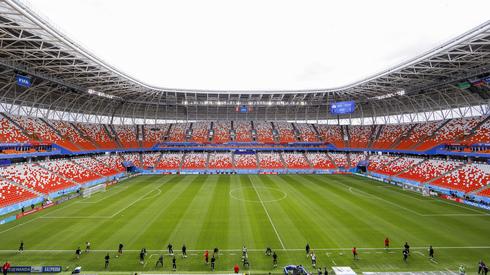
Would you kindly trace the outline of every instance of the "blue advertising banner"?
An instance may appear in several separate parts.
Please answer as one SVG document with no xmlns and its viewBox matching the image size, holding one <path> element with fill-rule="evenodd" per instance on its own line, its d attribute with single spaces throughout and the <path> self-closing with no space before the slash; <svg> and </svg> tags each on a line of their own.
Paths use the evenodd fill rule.
<svg viewBox="0 0 490 275">
<path fill-rule="evenodd" d="M 8 272 L 13 273 L 58 273 L 62 271 L 62 267 L 60 266 L 11 266 L 8 270 Z"/>
</svg>

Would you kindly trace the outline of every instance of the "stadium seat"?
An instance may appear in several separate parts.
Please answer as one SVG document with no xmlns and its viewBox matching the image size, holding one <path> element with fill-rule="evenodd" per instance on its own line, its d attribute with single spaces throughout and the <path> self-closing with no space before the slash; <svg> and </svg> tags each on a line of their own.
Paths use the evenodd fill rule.
<svg viewBox="0 0 490 275">
<path fill-rule="evenodd" d="M 410 169 L 399 176 L 400 177 L 416 181 L 423 183 L 440 176 L 456 168 L 460 164 L 459 162 L 451 161 L 444 160 L 430 159 L 415 166 Z"/>
<path fill-rule="evenodd" d="M 113 155 L 100 155 L 95 157 L 95 159 L 104 165 L 111 168 L 115 170 L 119 173 L 127 171 L 126 170 L 126 169 L 122 164 L 123 160 L 124 161 L 121 157 L 122 156 L 111 154 Z"/>
<path fill-rule="evenodd" d="M 417 144 L 421 142 L 433 134 L 436 129 L 440 126 L 442 122 L 438 121 L 439 122 L 429 122 L 416 124 L 411 133 L 407 137 L 403 138 L 397 146 L 395 146 L 395 149 L 405 150 L 410 149 Z"/>
<path fill-rule="evenodd" d="M 391 148 L 392 145 L 394 145 L 395 141 L 401 137 L 401 135 L 409 131 L 409 129 L 414 125 L 410 124 L 399 124 L 397 125 L 384 125 L 379 136 L 373 143 L 372 147 L 376 149 L 387 149 Z"/>
<path fill-rule="evenodd" d="M 335 164 L 338 168 L 344 168 L 348 169 L 350 166 L 348 162 L 347 155 L 346 153 L 328 153 L 328 156 L 330 156 Z"/>
<path fill-rule="evenodd" d="M 11 116 L 12 120 L 13 120 L 19 125 L 32 137 L 31 140 L 38 140 L 42 142 L 55 143 L 67 149 L 73 151 L 77 151 L 81 149 L 75 145 L 68 140 L 67 139 L 63 139 L 52 129 L 44 122 L 37 118 L 28 117 L 24 116 Z"/>
<path fill-rule="evenodd" d="M 161 154 L 162 153 L 157 152 L 155 153 L 146 153 L 142 154 L 143 166 L 142 168 L 146 168 L 145 169 L 149 168 L 153 168 L 158 167 L 158 162 L 160 158 Z"/>
<path fill-rule="evenodd" d="M 343 148 L 345 147 L 344 142 L 344 138 L 343 140 L 341 126 L 336 125 L 332 125 L 318 124 L 316 126 L 319 132 L 322 137 L 324 142 L 332 144 L 336 147 L 339 148 Z"/>
<path fill-rule="evenodd" d="M 138 148 L 139 146 L 137 140 L 137 130 L 135 125 L 112 125 L 113 128 L 116 133 L 123 148 Z"/>
<path fill-rule="evenodd" d="M 116 143 L 114 142 L 112 138 L 108 135 L 104 125 L 100 124 L 77 123 L 73 123 L 84 135 L 88 137 L 92 140 L 102 149 L 116 149 L 117 147 Z"/>
<path fill-rule="evenodd" d="M 182 169 L 205 169 L 206 167 L 208 154 L 206 153 L 186 153 L 185 156 L 182 166 Z"/>
<path fill-rule="evenodd" d="M 4 180 L 0 179 L 0 208 L 27 200 L 37 197 L 37 195 L 23 188 L 19 187 Z"/>
<path fill-rule="evenodd" d="M 225 143 L 230 141 L 231 122 L 227 121 L 217 121 L 219 122 L 214 122 L 213 127 L 214 134 L 213 135 L 213 142 L 217 144 L 220 144 Z"/>
<path fill-rule="evenodd" d="M 272 126 L 270 122 L 258 121 L 254 123 L 254 127 L 256 131 L 257 136 L 257 140 L 258 142 L 270 144 L 275 142 L 273 134 L 273 130 Z"/>
<path fill-rule="evenodd" d="M 84 138 L 70 123 L 63 121 L 52 120 L 51 123 L 61 134 L 63 138 L 69 140 L 73 143 L 77 145 L 83 150 L 94 150 L 97 148 L 96 147 L 91 141 Z"/>
<path fill-rule="evenodd" d="M 391 176 L 393 176 L 401 172 L 410 167 L 419 163 L 424 160 L 422 158 L 410 157 L 405 157 L 399 158 L 395 157 L 391 157 L 392 162 L 384 166 L 379 167 L 376 171 L 376 172 Z"/>
<path fill-rule="evenodd" d="M 274 125 L 279 135 L 279 142 L 285 144 L 285 143 L 296 142 L 297 140 L 294 133 L 294 129 L 291 123 L 283 122 L 274 122 Z"/>
<path fill-rule="evenodd" d="M 191 140 L 192 142 L 203 143 L 208 143 L 209 141 L 209 135 L 210 123 L 208 122 L 194 122 L 192 125 L 192 135 Z"/>
<path fill-rule="evenodd" d="M 441 144 L 448 144 L 456 142 L 458 138 L 462 137 L 465 135 L 469 134 L 472 129 L 482 120 L 481 116 L 480 118 L 463 118 L 453 119 L 440 129 L 436 133 L 433 137 L 426 139 L 423 143 L 419 145 L 416 149 L 421 151 L 433 148 L 435 146 Z"/>
<path fill-rule="evenodd" d="M 311 124 L 300 123 L 296 123 L 295 126 L 297 130 L 298 130 L 300 134 L 300 138 L 302 142 L 319 142 L 318 138 L 314 130 L 311 125 Z"/>
<path fill-rule="evenodd" d="M 251 142 L 252 140 L 252 132 L 251 123 L 248 121 L 235 121 L 234 124 L 234 129 L 236 134 L 235 141 L 238 142 Z"/>
<path fill-rule="evenodd" d="M 59 176 L 54 173 L 42 168 L 37 164 L 31 163 L 33 164 L 22 164 L 7 166 L 9 167 L 0 168 L 0 176 L 6 179 L 10 180 L 44 194 L 47 194 L 78 185 L 73 181 L 71 181 Z"/>
<path fill-rule="evenodd" d="M 143 166 L 141 164 L 140 154 L 138 153 L 123 153 L 121 155 L 125 161 L 131 162 L 134 166 L 139 167 Z"/>
<path fill-rule="evenodd" d="M 259 168 L 270 169 L 276 169 L 285 168 L 284 165 L 281 160 L 279 153 L 258 153 L 259 164 Z"/>
<path fill-rule="evenodd" d="M 87 182 L 101 178 L 102 177 L 89 170 L 79 165 L 72 161 L 68 159 L 58 159 L 60 160 L 55 160 L 43 162 L 39 164 L 56 174 L 73 180 L 79 183 L 83 183 Z"/>
<path fill-rule="evenodd" d="M 257 159 L 255 154 L 235 154 L 234 159 L 235 157 L 235 164 L 237 169 L 257 169 Z"/>
<path fill-rule="evenodd" d="M 174 170 L 179 169 L 183 157 L 183 153 L 163 153 L 161 159 L 156 168 L 156 169 L 165 170 Z"/>
<path fill-rule="evenodd" d="M 0 121 L 0 143 L 28 143 L 30 140 L 30 138 L 24 135 L 21 130 L 6 118 L 1 116 Z"/>
<path fill-rule="evenodd" d="M 307 169 L 311 168 L 309 163 L 308 161 L 302 153 L 282 153 L 282 157 L 284 160 L 288 169 Z"/>
<path fill-rule="evenodd" d="M 232 153 L 210 153 L 209 157 L 209 161 L 208 168 L 211 169 L 232 169 L 233 167 Z"/>
<path fill-rule="evenodd" d="M 353 148 L 368 148 L 369 140 L 371 136 L 373 128 L 372 126 L 363 126 L 355 125 L 353 126 L 349 126 L 350 143 L 350 147 Z"/>
<path fill-rule="evenodd" d="M 362 153 L 351 153 L 349 154 L 350 162 L 351 167 L 357 167 L 360 161 L 366 160 L 366 155 L 365 155 Z"/>
<path fill-rule="evenodd" d="M 190 123 L 175 123 L 171 125 L 168 141 L 173 142 L 184 142 L 186 141 L 186 137 L 187 131 L 190 127 Z"/>
<path fill-rule="evenodd" d="M 101 163 L 97 160 L 93 158 L 89 157 L 84 157 L 80 158 L 73 158 L 73 161 L 77 164 L 87 169 L 103 176 L 111 176 L 120 172 L 121 171 L 112 168 Z"/>
<path fill-rule="evenodd" d="M 306 155 L 309 161 L 315 169 L 336 169 L 335 165 L 326 154 L 327 153 L 307 153 Z"/>
<path fill-rule="evenodd" d="M 157 144 L 165 141 L 165 134 L 166 136 L 168 130 L 169 124 L 166 124 L 162 125 L 144 125 L 144 136 L 143 147 L 148 148 L 150 148 Z"/>
<path fill-rule="evenodd" d="M 463 166 L 454 171 L 449 174 L 435 180 L 431 184 L 447 188 L 464 192 L 470 192 L 480 188 L 486 186 L 490 183 L 490 165 L 486 164 L 472 163 Z"/>
</svg>

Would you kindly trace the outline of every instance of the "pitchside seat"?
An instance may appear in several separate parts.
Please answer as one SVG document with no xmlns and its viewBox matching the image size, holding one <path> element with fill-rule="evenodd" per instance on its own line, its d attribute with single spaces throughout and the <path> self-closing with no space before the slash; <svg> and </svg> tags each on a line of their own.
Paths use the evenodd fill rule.
<svg viewBox="0 0 490 275">
<path fill-rule="evenodd" d="M 182 169 L 206 169 L 207 153 L 190 153 L 185 155 L 185 158 L 182 167 Z"/>
<path fill-rule="evenodd" d="M 408 168 L 413 165 L 420 163 L 423 159 L 419 158 L 409 157 L 402 157 L 404 158 L 397 159 L 397 160 L 390 163 L 386 166 L 384 166 L 377 170 L 377 172 L 388 175 L 392 176 L 397 174 Z M 396 157 L 392 159 L 393 161 Z"/>
<path fill-rule="evenodd" d="M 400 177 L 408 179 L 417 181 L 422 183 L 430 180 L 440 176 L 456 168 L 460 163 L 452 161 L 438 160 L 429 160 L 418 165 L 398 176 Z"/>
<path fill-rule="evenodd" d="M 73 180 L 79 183 L 84 183 L 90 181 L 95 180 L 100 178 L 100 176 L 96 174 L 91 171 L 86 169 L 81 166 L 76 164 L 70 160 L 66 159 L 60 159 L 62 160 L 57 160 L 44 162 L 40 163 L 49 170 L 60 175 Z"/>
<path fill-rule="evenodd" d="M 328 155 L 332 158 L 333 162 L 337 165 L 337 167 L 349 168 L 348 160 L 347 158 L 347 154 L 343 153 L 329 153 Z"/>
<path fill-rule="evenodd" d="M 233 167 L 232 157 L 231 153 L 210 153 L 209 162 L 208 167 L 211 169 L 232 169 Z"/>
<path fill-rule="evenodd" d="M 73 159 L 74 162 L 103 176 L 110 176 L 118 173 L 119 171 L 103 164 L 90 157 L 82 157 L 84 158 L 79 158 Z"/>
<path fill-rule="evenodd" d="M 292 169 L 307 169 L 311 168 L 307 160 L 302 153 L 283 153 L 282 155 L 285 162 L 287 166 L 287 168 Z"/>
<path fill-rule="evenodd" d="M 237 169 L 257 169 L 257 162 L 256 155 L 254 154 L 236 154 L 235 157 L 235 164 Z"/>
<path fill-rule="evenodd" d="M 330 159 L 330 158 L 327 157 L 326 153 L 307 153 L 306 155 L 311 164 L 312 164 L 313 168 L 318 169 L 333 169 L 336 167 L 335 166 Z"/>
<path fill-rule="evenodd" d="M 96 159 L 103 164 L 117 171 L 118 173 L 126 171 L 126 169 L 122 164 L 123 160 L 120 156 L 116 155 L 103 155 L 99 156 L 96 156 Z"/>
<path fill-rule="evenodd" d="M 0 176 L 30 188 L 41 193 L 46 194 L 71 187 L 76 186 L 75 183 L 60 177 L 53 173 L 46 170 L 42 168 L 37 164 L 22 164 L 18 165 L 14 165 L 10 166 L 0 169 Z"/>
<path fill-rule="evenodd" d="M 279 153 L 260 153 L 258 154 L 259 160 L 259 166 L 260 168 L 271 169 L 278 169 L 285 168 L 280 158 L 280 157 Z"/>
<path fill-rule="evenodd" d="M 183 154 L 181 153 L 164 153 L 161 158 L 161 160 L 158 164 L 156 168 L 156 169 L 160 169 L 164 170 L 168 169 L 173 170 L 178 169 L 182 160 Z"/>
<path fill-rule="evenodd" d="M 17 203 L 34 198 L 37 196 L 33 193 L 25 189 L 9 183 L 5 181 L 0 179 L 0 208 L 3 207 L 13 204 Z"/>
<path fill-rule="evenodd" d="M 472 163 L 464 166 L 454 171 L 447 175 L 432 182 L 432 184 L 451 189 L 466 192 L 470 192 L 474 190 L 478 189 L 489 184 L 490 180 L 490 165 L 484 164 L 480 164 Z"/>
<path fill-rule="evenodd" d="M 161 154 L 159 153 L 144 153 L 146 154 L 142 154 L 143 166 L 143 168 L 152 167 L 156 167 L 156 166 Z"/>
</svg>

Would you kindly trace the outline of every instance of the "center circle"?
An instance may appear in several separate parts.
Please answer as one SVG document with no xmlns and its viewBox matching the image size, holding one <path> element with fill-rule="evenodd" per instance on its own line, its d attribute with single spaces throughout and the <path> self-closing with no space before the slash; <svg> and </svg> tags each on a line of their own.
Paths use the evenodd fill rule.
<svg viewBox="0 0 490 275">
<path fill-rule="evenodd" d="M 271 202 L 275 202 L 283 200 L 287 197 L 287 193 L 279 189 L 268 187 L 241 187 L 231 190 L 229 193 L 230 197 L 234 198 L 234 199 L 246 202 L 250 202 L 259 203 L 262 201 L 264 203 Z M 238 191 L 242 190 L 246 190 L 244 189 L 254 189 L 254 191 L 260 194 L 260 189 L 265 189 L 269 190 L 269 192 L 268 196 L 273 197 L 268 199 L 264 199 L 263 196 L 259 197 L 263 200 L 257 199 L 259 198 L 253 199 L 247 199 L 243 197 L 243 193 L 238 193 Z"/>
</svg>

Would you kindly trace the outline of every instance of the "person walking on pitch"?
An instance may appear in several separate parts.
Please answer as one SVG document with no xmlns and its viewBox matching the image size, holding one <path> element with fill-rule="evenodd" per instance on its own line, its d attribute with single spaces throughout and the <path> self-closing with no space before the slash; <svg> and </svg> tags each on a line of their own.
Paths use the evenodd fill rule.
<svg viewBox="0 0 490 275">
<path fill-rule="evenodd" d="M 160 265 L 162 268 L 163 266 L 163 261 L 164 259 L 163 254 L 160 254 L 160 255 L 156 263 L 155 267 L 158 267 Z"/>
</svg>

